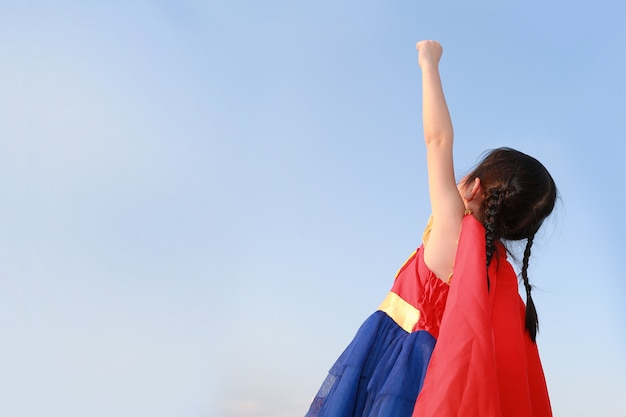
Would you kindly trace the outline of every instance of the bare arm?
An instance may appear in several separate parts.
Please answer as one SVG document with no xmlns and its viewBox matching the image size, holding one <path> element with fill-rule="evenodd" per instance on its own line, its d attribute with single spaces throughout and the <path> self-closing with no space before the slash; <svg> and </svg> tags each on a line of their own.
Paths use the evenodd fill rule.
<svg viewBox="0 0 626 417">
<path fill-rule="evenodd" d="M 452 271 L 465 206 L 456 185 L 453 162 L 453 128 L 443 91 L 438 67 L 442 52 L 440 44 L 434 41 L 421 41 L 416 45 L 419 52 L 419 64 L 422 70 L 423 114 L 424 140 L 426 145 L 430 199 L 433 219 L 430 237 L 425 248 L 424 257 L 427 266 L 440 278 L 446 280 Z"/>
</svg>

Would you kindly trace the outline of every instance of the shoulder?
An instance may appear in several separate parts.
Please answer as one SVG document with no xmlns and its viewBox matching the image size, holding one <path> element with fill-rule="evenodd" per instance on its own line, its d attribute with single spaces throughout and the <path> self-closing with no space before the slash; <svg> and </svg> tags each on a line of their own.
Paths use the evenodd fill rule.
<svg viewBox="0 0 626 417">
<path fill-rule="evenodd" d="M 424 261 L 430 270 L 442 280 L 447 281 L 453 270 L 457 247 L 462 226 L 463 218 L 462 213 L 457 216 L 448 216 L 443 220 L 434 215 L 433 216 L 424 249 Z"/>
</svg>

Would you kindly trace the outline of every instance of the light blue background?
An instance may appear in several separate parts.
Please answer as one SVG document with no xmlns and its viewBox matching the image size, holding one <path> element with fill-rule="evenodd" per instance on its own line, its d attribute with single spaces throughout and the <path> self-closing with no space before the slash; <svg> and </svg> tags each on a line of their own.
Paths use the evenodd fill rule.
<svg viewBox="0 0 626 417">
<path fill-rule="evenodd" d="M 530 269 L 541 326 L 539 344 L 556 416 L 625 416 L 626 366 L 623 254 L 626 169 L 624 6 L 618 1 L 459 0 L 425 1 L 185 1 L 29 1 L 0 3 L 0 417 L 148 416 L 283 417 L 303 415 L 328 369 L 360 325 L 386 295 L 396 270 L 417 245 L 429 214 L 424 151 L 421 134 L 420 75 L 414 43 L 421 39 L 439 39 L 444 47 L 441 71 L 456 130 L 456 161 L 459 176 L 470 169 L 484 150 L 506 144 L 536 156 L 550 169 L 560 189 L 560 203 L 535 245 Z"/>
</svg>

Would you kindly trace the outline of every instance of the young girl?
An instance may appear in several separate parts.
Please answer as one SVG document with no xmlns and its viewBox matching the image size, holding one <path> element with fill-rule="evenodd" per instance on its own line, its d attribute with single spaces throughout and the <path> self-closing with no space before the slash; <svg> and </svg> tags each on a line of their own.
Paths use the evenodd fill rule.
<svg viewBox="0 0 626 417">
<path fill-rule="evenodd" d="M 490 152 L 478 166 L 457 185 L 453 165 L 453 129 L 442 88 L 438 68 L 443 49 L 436 41 L 420 41 L 417 45 L 422 73 L 424 133 L 427 153 L 429 187 L 432 215 L 423 237 L 423 243 L 398 272 L 393 287 L 377 311 L 365 321 L 350 344 L 334 365 L 310 407 L 307 417 L 410 416 L 544 417 L 552 415 L 544 377 L 535 342 L 538 323 L 527 272 L 534 237 L 544 220 L 552 212 L 556 198 L 556 187 L 548 171 L 535 159 L 515 150 L 503 148 Z M 504 241 L 526 240 L 521 275 L 526 294 L 526 306 L 519 295 L 517 276 L 507 259 Z"/>
</svg>

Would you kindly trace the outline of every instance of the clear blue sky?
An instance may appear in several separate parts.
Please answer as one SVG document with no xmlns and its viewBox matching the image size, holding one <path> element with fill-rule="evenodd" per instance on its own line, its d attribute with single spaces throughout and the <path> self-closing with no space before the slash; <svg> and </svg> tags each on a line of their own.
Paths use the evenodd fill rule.
<svg viewBox="0 0 626 417">
<path fill-rule="evenodd" d="M 11 417 L 287 417 L 303 415 L 328 369 L 360 325 L 386 295 L 398 266 L 416 247 L 429 214 L 420 115 L 420 76 L 414 43 L 421 39 L 438 39 L 444 46 L 442 74 L 456 133 L 456 163 L 461 177 L 486 149 L 507 145 L 537 156 L 550 169 L 560 189 L 560 205 L 535 246 L 530 273 L 541 324 L 539 343 L 556 416 L 626 416 L 626 319 L 624 274 L 620 267 L 625 232 L 626 72 L 624 5 L 617 1 L 461 0 L 431 1 L 89 1 L 0 1 L 0 417 Z"/>
</svg>

